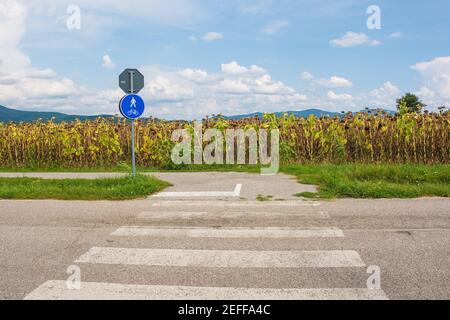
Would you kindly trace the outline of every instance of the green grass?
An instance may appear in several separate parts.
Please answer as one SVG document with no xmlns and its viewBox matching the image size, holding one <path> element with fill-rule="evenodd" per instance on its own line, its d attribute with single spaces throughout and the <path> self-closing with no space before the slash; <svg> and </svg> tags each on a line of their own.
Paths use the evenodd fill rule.
<svg viewBox="0 0 450 320">
<path fill-rule="evenodd" d="M 282 171 L 288 174 L 295 175 L 300 183 L 316 185 L 319 186 L 319 193 L 304 193 L 298 194 L 298 196 L 310 198 L 323 198 L 327 199 L 340 198 L 415 198 L 429 196 L 450 197 L 450 165 L 370 165 L 360 164 L 358 165 L 292 165 L 283 167 Z"/>
<path fill-rule="evenodd" d="M 137 167 L 137 171 L 141 173 L 166 172 L 237 172 L 256 173 L 260 173 L 261 166 L 257 165 L 184 165 L 182 166 L 175 166 L 171 168 L 141 167 Z M 61 172 L 88 173 L 109 172 L 126 173 L 131 172 L 131 166 L 123 164 L 113 167 L 34 167 L 0 167 L 0 172 Z"/>
<path fill-rule="evenodd" d="M 149 176 L 138 175 L 134 180 L 131 176 L 118 178 L 96 179 L 51 179 L 29 178 L 0 178 L 0 199 L 46 199 L 69 200 L 130 200 L 145 197 L 153 193 L 160 191 L 170 184 Z"/>
</svg>

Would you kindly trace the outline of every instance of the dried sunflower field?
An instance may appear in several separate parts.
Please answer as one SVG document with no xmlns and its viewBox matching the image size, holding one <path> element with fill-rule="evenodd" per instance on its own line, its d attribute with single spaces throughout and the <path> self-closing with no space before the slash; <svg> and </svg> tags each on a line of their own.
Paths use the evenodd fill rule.
<svg viewBox="0 0 450 320">
<path fill-rule="evenodd" d="M 280 150 L 282 163 L 403 163 L 448 164 L 450 156 L 450 112 L 411 114 L 406 113 L 398 115 L 361 113 L 332 118 L 328 117 L 317 118 L 312 116 L 306 119 L 286 115 L 280 118 L 267 113 L 263 119 L 251 118 L 240 120 L 226 120 L 220 117 L 203 120 L 203 129 L 216 128 L 222 130 L 237 128 L 245 129 L 254 128 L 279 128 L 281 133 Z M 62 123 L 46 122 L 22 123 L 0 123 L 0 167 L 9 168 L 52 168 L 113 167 L 130 159 L 131 148 L 130 143 L 131 132 L 129 123 L 119 118 L 100 118 L 94 121 Z M 172 132 L 179 128 L 192 128 L 193 123 L 150 120 L 136 121 L 136 148 L 138 165 L 164 168 L 171 165 L 170 155 L 174 144 L 171 140 Z"/>
</svg>

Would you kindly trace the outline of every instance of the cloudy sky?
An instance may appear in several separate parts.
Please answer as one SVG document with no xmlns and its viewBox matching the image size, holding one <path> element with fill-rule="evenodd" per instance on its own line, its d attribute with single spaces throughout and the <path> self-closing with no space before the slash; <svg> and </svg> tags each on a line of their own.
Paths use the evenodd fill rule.
<svg viewBox="0 0 450 320">
<path fill-rule="evenodd" d="M 393 0 L 220 0 L 95 0 L 0 0 L 0 105 L 26 110 L 57 111 L 75 114 L 118 114 L 117 105 L 122 93 L 118 88 L 118 75 L 125 67 L 137 67 L 146 75 L 146 87 L 141 93 L 147 104 L 146 114 L 169 119 L 178 118 L 191 119 L 218 113 L 230 115 L 258 111 L 280 111 L 318 108 L 335 111 L 359 110 L 365 107 L 384 107 L 393 109 L 397 97 L 406 92 L 416 92 L 434 110 L 442 104 L 450 105 L 450 0 L 421 1 Z M 368 28 L 367 21 L 371 14 L 366 11 L 373 4 L 381 9 L 381 29 Z M 80 9 L 80 25 L 78 29 L 77 9 Z"/>
</svg>

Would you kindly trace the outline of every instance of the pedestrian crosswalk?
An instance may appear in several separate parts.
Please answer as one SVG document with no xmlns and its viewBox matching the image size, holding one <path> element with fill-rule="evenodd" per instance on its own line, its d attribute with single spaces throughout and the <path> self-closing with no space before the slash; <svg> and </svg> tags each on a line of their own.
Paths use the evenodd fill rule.
<svg viewBox="0 0 450 320">
<path fill-rule="evenodd" d="M 313 227 L 305 229 L 287 228 L 275 228 L 271 227 L 265 228 L 256 227 L 250 228 L 241 227 L 223 228 L 186 227 L 182 228 L 166 227 L 124 226 L 116 230 L 111 235 L 115 236 L 138 237 L 175 237 L 198 238 L 286 238 L 301 238 L 324 237 L 344 237 L 344 233 L 340 229 L 332 227 L 328 228 Z"/>
<path fill-rule="evenodd" d="M 283 275 L 283 270 L 322 270 L 345 269 L 359 271 L 367 266 L 357 251 L 338 248 L 324 248 L 320 250 L 295 250 L 287 248 L 277 248 L 277 250 L 243 249 L 233 239 L 241 241 L 303 241 L 326 239 L 340 239 L 345 242 L 345 233 L 337 227 L 323 226 L 291 226 L 288 222 L 279 226 L 263 226 L 266 218 L 287 217 L 290 221 L 306 217 L 320 221 L 330 220 L 328 213 L 319 210 L 320 202 L 297 201 L 261 202 L 252 201 L 150 200 L 149 211 L 138 214 L 135 224 L 121 226 L 109 235 L 119 242 L 126 239 L 128 245 L 94 246 L 73 262 L 81 268 L 92 266 L 118 266 L 122 269 L 133 268 L 180 268 L 188 271 L 206 269 L 213 273 L 222 270 L 231 270 L 236 273 L 249 270 L 270 270 L 270 276 L 275 279 Z M 364 288 L 355 288 L 351 282 L 348 287 L 330 288 L 317 287 L 313 288 L 289 287 L 269 287 L 262 281 L 255 287 L 243 282 L 240 287 L 216 285 L 213 276 L 207 286 L 198 280 L 199 285 L 187 285 L 180 283 L 152 283 L 150 278 L 149 283 L 118 283 L 82 281 L 80 290 L 69 290 L 65 280 L 49 280 L 27 295 L 24 299 L 120 299 L 193 300 L 216 299 L 249 300 L 311 300 L 320 299 L 331 300 L 388 299 L 384 291 Z M 203 226 L 182 225 L 187 221 L 197 218 L 232 219 L 234 224 L 226 226 Z M 177 239 L 194 240 L 182 248 L 175 248 L 171 245 L 161 247 L 161 243 L 168 243 Z M 245 213 L 258 221 L 258 226 L 247 225 L 244 217 Z M 217 244 L 216 248 L 198 246 L 204 240 L 213 240 L 213 245 Z M 195 283 L 197 274 L 193 272 L 189 274 L 190 283 Z M 172 219 L 170 224 L 161 224 L 157 222 L 168 220 L 168 216 Z M 218 245 L 225 243 L 234 247 L 225 249 Z M 141 239 L 145 239 L 145 247 L 142 247 Z"/>
</svg>

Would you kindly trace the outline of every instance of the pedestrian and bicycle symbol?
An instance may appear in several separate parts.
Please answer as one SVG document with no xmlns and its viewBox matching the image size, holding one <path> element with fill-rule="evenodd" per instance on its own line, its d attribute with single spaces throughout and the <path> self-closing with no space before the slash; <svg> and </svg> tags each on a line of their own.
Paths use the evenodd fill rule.
<svg viewBox="0 0 450 320">
<path fill-rule="evenodd" d="M 120 102 L 120 111 L 123 116 L 128 119 L 134 120 L 137 119 L 142 116 L 145 110 L 145 104 L 142 98 L 139 96 L 135 94 L 130 94 L 123 97 Z"/>
</svg>

